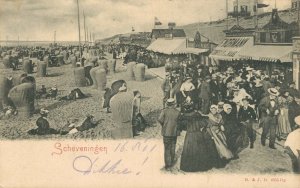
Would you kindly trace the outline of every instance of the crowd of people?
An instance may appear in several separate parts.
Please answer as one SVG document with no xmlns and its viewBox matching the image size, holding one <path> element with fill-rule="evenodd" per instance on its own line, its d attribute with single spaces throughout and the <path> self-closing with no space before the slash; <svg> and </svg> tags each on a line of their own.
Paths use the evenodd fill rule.
<svg viewBox="0 0 300 188">
<path fill-rule="evenodd" d="M 79 66 L 83 66 L 91 60 L 91 56 L 98 56 L 100 59 L 104 52 L 112 53 L 114 59 L 124 58 L 123 64 L 133 61 L 146 64 L 149 68 L 158 66 L 160 61 L 166 62 L 166 75 L 161 87 L 164 95 L 162 103 L 164 107 L 157 121 L 162 125 L 162 133 L 165 150 L 165 168 L 170 170 L 176 161 L 175 155 L 177 138 L 182 131 L 186 132 L 180 164 L 180 169 L 187 172 L 206 171 L 213 168 L 222 168 L 231 160 L 238 159 L 241 151 L 247 147 L 254 148 L 256 139 L 257 129 L 261 126 L 262 132 L 260 143 L 265 146 L 268 139 L 269 148 L 276 149 L 274 141 L 286 140 L 300 123 L 294 120 L 300 115 L 300 94 L 295 84 L 289 80 L 279 71 L 274 71 L 271 75 L 262 70 L 258 70 L 246 64 L 242 67 L 228 67 L 225 72 L 217 66 L 208 66 L 196 63 L 190 59 L 171 58 L 167 56 L 159 56 L 140 47 L 115 45 L 98 48 L 91 48 L 84 51 L 80 60 L 77 47 L 28 48 L 1 48 L 0 54 L 3 59 L 7 58 L 12 69 L 17 70 L 19 66 L 19 60 L 25 57 L 37 58 L 39 60 L 49 61 L 49 65 L 55 66 L 60 64 L 57 57 L 62 56 L 64 61 L 69 61 L 70 57 L 74 56 Z M 113 112 L 114 120 L 118 125 L 112 132 L 112 137 L 116 139 L 127 138 L 132 138 L 142 133 L 149 125 L 140 112 L 141 94 L 138 90 L 127 92 L 126 80 L 118 80 L 105 90 L 102 107 L 109 113 Z M 99 123 L 90 114 L 81 122 L 70 121 L 60 130 L 55 130 L 50 127 L 47 117 L 48 111 L 42 108 L 40 112 L 41 116 L 36 122 L 37 128 L 30 130 L 29 134 L 37 135 L 54 134 L 71 134 L 93 128 Z M 58 90 L 55 84 L 49 91 L 43 86 L 36 91 L 35 99 L 46 98 L 57 98 Z M 58 100 L 74 100 L 87 97 L 77 87 L 67 95 Z M 289 156 L 294 156 L 296 163 L 298 155 L 290 148 Z M 12 114 L 16 110 L 10 106 L 5 112 Z M 12 84 L 12 76 L 8 76 L 8 81 Z M 127 110 L 130 105 L 131 111 Z"/>
<path fill-rule="evenodd" d="M 181 64 L 180 69 L 166 69 L 166 76 L 161 87 L 164 94 L 163 102 L 164 108 L 158 120 L 162 127 L 162 134 L 164 139 L 165 151 L 165 168 L 170 169 L 175 162 L 175 149 L 177 137 L 181 131 L 186 131 L 186 133 L 180 165 L 181 170 L 190 172 L 201 171 L 205 171 L 214 167 L 223 167 L 231 160 L 239 158 L 238 154 L 245 148 L 249 146 L 252 149 L 256 140 L 257 131 L 261 126 L 262 130 L 260 143 L 265 146 L 268 139 L 269 148 L 276 149 L 275 144 L 276 138 L 278 141 L 285 140 L 290 133 L 297 128 L 294 119 L 300 115 L 300 94 L 293 82 L 287 83 L 283 74 L 273 74 L 270 76 L 263 71 L 254 69 L 248 65 L 244 66 L 242 69 L 236 70 L 232 67 L 228 67 L 226 71 L 220 72 L 216 66 L 195 65 Z"/>
</svg>

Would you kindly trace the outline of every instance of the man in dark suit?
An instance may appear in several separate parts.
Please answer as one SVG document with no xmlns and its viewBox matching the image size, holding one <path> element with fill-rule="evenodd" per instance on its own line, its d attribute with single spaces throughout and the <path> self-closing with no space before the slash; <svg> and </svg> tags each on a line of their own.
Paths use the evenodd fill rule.
<svg viewBox="0 0 300 188">
<path fill-rule="evenodd" d="M 210 83 L 211 95 L 212 93 L 211 102 L 212 104 L 216 104 L 218 103 L 220 90 L 219 85 L 217 78 L 217 76 L 218 75 L 214 74 L 212 75 L 212 79 Z"/>
<path fill-rule="evenodd" d="M 246 129 L 248 137 L 249 137 L 250 141 L 250 148 L 253 149 L 254 147 L 255 136 L 255 132 L 253 129 L 253 122 L 254 122 L 256 118 L 256 114 L 253 108 L 249 106 L 249 100 L 248 98 L 244 98 L 242 99 L 243 105 L 240 109 L 238 113 L 238 119 L 239 123 L 243 126 L 244 130 Z"/>
<path fill-rule="evenodd" d="M 268 90 L 269 96 L 264 97 L 260 102 L 258 109 L 260 110 L 261 114 L 261 123 L 263 127 L 263 130 L 261 138 L 261 143 L 264 147 L 267 135 L 270 131 L 270 136 L 269 147 L 276 150 L 275 145 L 276 132 L 275 132 L 278 121 L 277 122 L 279 111 L 279 109 L 277 97 L 279 94 L 278 90 L 274 88 L 269 88 Z"/>
<path fill-rule="evenodd" d="M 289 86 L 289 88 L 287 90 L 290 94 L 291 95 L 297 98 L 300 98 L 300 94 L 299 90 L 297 90 L 295 86 L 296 86 L 295 82 L 292 82 Z"/>
<path fill-rule="evenodd" d="M 163 137 L 164 147 L 164 151 L 165 169 L 169 171 L 173 164 L 174 166 L 175 160 L 176 143 L 177 139 L 178 123 L 180 112 L 175 108 L 176 106 L 175 99 L 172 98 L 168 99 L 166 103 L 167 107 L 163 109 L 157 121 L 161 124 L 162 128 L 161 133 Z"/>
<path fill-rule="evenodd" d="M 262 80 L 263 90 L 264 88 L 264 93 L 268 93 L 268 89 L 272 88 L 273 86 L 273 85 L 270 81 L 270 80 L 269 76 L 264 76 L 266 77 Z"/>
<path fill-rule="evenodd" d="M 200 97 L 202 101 L 202 105 L 201 110 L 203 114 L 208 114 L 210 105 L 211 94 L 210 81 L 210 76 L 207 76 L 205 81 L 201 84 L 200 89 L 200 93 L 199 97 Z"/>
</svg>

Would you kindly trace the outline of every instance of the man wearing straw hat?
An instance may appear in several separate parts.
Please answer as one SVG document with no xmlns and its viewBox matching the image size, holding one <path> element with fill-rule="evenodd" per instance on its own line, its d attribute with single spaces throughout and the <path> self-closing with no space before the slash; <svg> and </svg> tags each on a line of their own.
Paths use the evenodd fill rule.
<svg viewBox="0 0 300 188">
<path fill-rule="evenodd" d="M 253 71 L 254 69 L 250 67 L 246 67 L 246 72 L 247 70 L 248 74 L 246 74 L 246 79 L 249 83 L 250 82 L 254 80 L 254 76 Z"/>
<path fill-rule="evenodd" d="M 174 166 L 175 159 L 175 155 L 176 147 L 178 122 L 180 114 L 180 112 L 174 107 L 176 107 L 176 103 L 174 98 L 169 98 L 166 103 L 166 108 L 162 110 L 162 111 L 157 121 L 161 124 L 162 128 L 161 133 L 163 137 L 164 147 L 164 153 L 165 169 L 169 171 L 173 164 Z"/>
<path fill-rule="evenodd" d="M 277 122 L 279 111 L 279 107 L 277 97 L 279 94 L 278 90 L 274 88 L 269 88 L 268 90 L 269 96 L 264 97 L 260 102 L 258 109 L 260 110 L 261 114 L 261 121 L 260 123 L 262 124 L 263 130 L 261 138 L 261 143 L 264 147 L 265 146 L 266 138 L 268 133 L 270 133 L 269 143 L 269 147 L 272 149 L 276 149 L 275 146 L 276 131 Z"/>
</svg>

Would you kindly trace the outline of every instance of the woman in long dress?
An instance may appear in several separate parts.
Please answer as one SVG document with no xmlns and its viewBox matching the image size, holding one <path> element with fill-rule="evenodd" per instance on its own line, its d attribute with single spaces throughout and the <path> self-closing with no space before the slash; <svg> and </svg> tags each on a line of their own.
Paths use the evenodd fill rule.
<svg viewBox="0 0 300 188">
<path fill-rule="evenodd" d="M 241 145 L 238 141 L 241 134 L 241 130 L 238 125 L 238 121 L 237 116 L 236 114 L 232 112 L 232 107 L 230 104 L 226 104 L 223 106 L 224 110 L 221 114 L 224 122 L 224 127 L 225 131 L 224 132 L 226 139 L 228 148 L 230 149 L 233 154 L 235 158 L 238 158 L 238 150 L 241 146 Z"/>
<path fill-rule="evenodd" d="M 181 157 L 180 170 L 187 172 L 191 172 L 206 171 L 214 167 L 221 167 L 221 162 L 217 150 L 211 136 L 207 131 L 207 124 L 208 126 L 207 117 L 203 116 L 194 110 L 194 106 L 191 104 L 184 104 L 185 112 L 180 119 L 181 124 L 186 125 L 186 134 L 184 143 L 183 150 Z"/>
<path fill-rule="evenodd" d="M 210 108 L 210 112 L 208 116 L 209 117 L 208 124 L 208 130 L 211 135 L 212 136 L 216 146 L 220 158 L 225 160 L 229 160 L 233 158 L 233 156 L 232 152 L 228 149 L 227 142 L 224 132 L 225 130 L 223 125 L 224 123 L 221 114 L 217 113 L 218 106 L 214 105 L 213 104 Z"/>
<path fill-rule="evenodd" d="M 276 129 L 277 136 L 279 140 L 284 139 L 286 139 L 287 135 L 292 131 L 291 128 L 289 120 L 288 110 L 289 102 L 288 97 L 289 93 L 287 92 L 285 92 L 285 94 L 281 96 L 278 97 L 279 106 L 280 108 L 280 112 L 278 116 L 278 122 L 277 131 Z"/>
</svg>

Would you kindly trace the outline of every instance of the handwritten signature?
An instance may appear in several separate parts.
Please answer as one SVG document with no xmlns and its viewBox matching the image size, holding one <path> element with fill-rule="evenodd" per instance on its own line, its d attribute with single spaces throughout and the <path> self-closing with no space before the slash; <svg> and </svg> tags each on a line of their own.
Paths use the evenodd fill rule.
<svg viewBox="0 0 300 188">
<path fill-rule="evenodd" d="M 107 174 L 126 175 L 131 174 L 140 175 L 142 171 L 135 171 L 130 168 L 126 165 L 126 161 L 121 158 L 115 160 L 107 159 L 103 160 L 98 157 L 93 158 L 87 155 L 80 155 L 75 157 L 72 164 L 75 171 L 84 175 L 94 174 L 98 173 Z M 150 142 L 150 144 L 147 139 L 143 141 L 129 142 L 127 141 L 118 143 L 112 152 L 118 153 L 116 152 L 130 152 L 139 153 L 139 156 L 144 153 L 144 159 L 140 166 L 142 167 L 145 165 L 149 158 L 148 155 L 153 152 L 154 152 L 157 146 L 156 144 Z"/>
<path fill-rule="evenodd" d="M 82 155 L 81 156 L 77 156 L 73 161 L 73 169 L 78 172 L 84 174 L 82 175 L 97 174 L 95 173 L 110 174 L 124 175 L 133 174 L 138 175 L 142 172 L 135 172 L 127 167 L 124 167 L 124 164 L 122 159 L 121 159 L 114 161 L 110 161 L 112 160 L 105 161 L 101 164 L 98 164 L 102 161 L 98 157 L 94 159 L 92 159 L 88 156 Z M 148 160 L 148 157 L 147 157 L 143 164 Z"/>
</svg>

